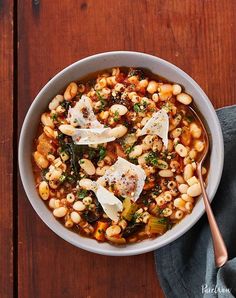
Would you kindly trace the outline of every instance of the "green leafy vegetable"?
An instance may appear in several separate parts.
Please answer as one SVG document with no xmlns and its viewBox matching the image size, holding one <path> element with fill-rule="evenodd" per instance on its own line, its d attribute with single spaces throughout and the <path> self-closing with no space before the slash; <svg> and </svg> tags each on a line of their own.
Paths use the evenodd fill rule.
<svg viewBox="0 0 236 298">
<path fill-rule="evenodd" d="M 88 192 L 87 190 L 82 189 L 77 192 L 77 197 L 80 199 L 82 199 L 86 197 Z"/>
<path fill-rule="evenodd" d="M 70 102 L 66 100 L 64 100 L 61 104 L 61 105 L 66 111 L 67 112 L 69 110 L 70 106 Z"/>
<path fill-rule="evenodd" d="M 105 159 L 104 158 L 106 155 L 106 148 L 102 146 L 97 147 L 99 148 L 99 160 Z"/>
<path fill-rule="evenodd" d="M 53 113 L 51 117 L 51 118 L 53 121 L 57 121 L 57 114 L 55 113 Z"/>
<path fill-rule="evenodd" d="M 141 111 L 141 110 L 138 103 L 136 103 L 133 108 L 134 108 L 134 111 L 137 112 L 137 113 Z"/>
<path fill-rule="evenodd" d="M 156 166 L 158 163 L 158 158 L 155 152 L 153 152 L 153 151 L 149 153 L 147 157 L 145 157 L 145 161 L 149 164 Z"/>
<path fill-rule="evenodd" d="M 131 153 L 134 149 L 134 145 L 131 146 L 125 150 L 125 152 L 127 155 Z"/>
</svg>

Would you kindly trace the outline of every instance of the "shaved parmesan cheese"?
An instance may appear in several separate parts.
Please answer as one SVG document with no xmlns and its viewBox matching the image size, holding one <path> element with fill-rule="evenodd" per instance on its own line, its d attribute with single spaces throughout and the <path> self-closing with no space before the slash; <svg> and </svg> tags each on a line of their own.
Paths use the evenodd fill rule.
<svg viewBox="0 0 236 298">
<path fill-rule="evenodd" d="M 110 142 L 115 140 L 115 137 L 111 137 L 110 134 L 111 128 L 93 128 L 89 129 L 76 129 L 75 132 L 72 137 L 75 144 L 80 145 L 85 145 L 98 144 Z"/>
<path fill-rule="evenodd" d="M 141 136 L 144 135 L 148 134 L 153 135 L 157 135 L 162 138 L 164 145 L 167 149 L 168 141 L 168 136 L 169 124 L 169 120 L 168 115 L 165 110 L 161 110 L 153 114 L 151 118 L 150 118 L 142 129 L 140 133 Z"/>
<path fill-rule="evenodd" d="M 119 219 L 119 214 L 123 209 L 123 205 L 121 201 L 111 192 L 107 190 L 107 189 L 100 185 L 99 184 L 95 193 L 99 202 L 101 205 L 104 211 L 109 218 L 114 221 L 118 221 Z"/>
<path fill-rule="evenodd" d="M 94 113 L 92 108 L 92 104 L 90 98 L 84 95 L 79 100 L 74 107 L 69 109 L 68 114 L 67 120 L 69 121 L 71 125 L 76 126 L 80 126 L 81 128 L 76 129 L 72 136 L 74 143 L 78 145 L 88 145 L 105 143 L 110 142 L 116 139 L 110 135 L 112 130 L 111 128 L 104 128 L 104 125 L 99 122 L 96 117 Z"/>
<path fill-rule="evenodd" d="M 69 109 L 67 119 L 71 125 L 75 126 L 79 126 L 82 128 L 102 128 L 105 126 L 104 125 L 100 123 L 97 119 L 95 114 L 94 113 L 92 108 L 92 104 L 90 98 L 84 95 L 83 95 L 79 101 L 78 101 L 74 107 Z"/>
<path fill-rule="evenodd" d="M 124 197 L 129 197 L 131 200 L 136 201 L 141 193 L 142 192 L 146 177 L 145 171 L 139 166 L 135 165 L 124 159 L 119 156 L 117 162 L 114 164 L 106 171 L 104 176 L 100 177 L 97 181 L 99 184 L 103 185 L 108 183 L 108 185 L 112 185 L 119 194 Z"/>
</svg>

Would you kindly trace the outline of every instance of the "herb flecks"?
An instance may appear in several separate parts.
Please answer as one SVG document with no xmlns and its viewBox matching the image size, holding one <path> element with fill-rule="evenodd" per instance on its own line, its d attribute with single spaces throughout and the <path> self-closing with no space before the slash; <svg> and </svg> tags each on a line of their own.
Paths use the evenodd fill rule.
<svg viewBox="0 0 236 298">
<path fill-rule="evenodd" d="M 78 191 L 77 194 L 78 199 L 82 199 L 86 197 L 88 192 L 87 190 L 82 189 Z"/>
<path fill-rule="evenodd" d="M 144 109 L 146 109 L 148 105 L 147 101 L 143 100 L 143 101 L 139 103 L 135 103 L 133 107 L 134 111 L 138 113 L 144 111 L 146 110 Z"/>
<path fill-rule="evenodd" d="M 114 116 L 114 118 L 113 118 L 115 122 L 118 122 L 120 120 L 120 116 L 118 111 L 115 111 Z"/>
<path fill-rule="evenodd" d="M 100 109 L 100 110 L 104 110 L 105 106 L 107 105 L 107 101 L 103 98 L 99 91 L 95 90 L 97 91 L 95 91 L 98 98 L 101 104 Z"/>
<path fill-rule="evenodd" d="M 99 160 L 105 159 L 104 158 L 106 155 L 106 148 L 102 146 L 100 146 L 98 147 L 99 151 Z"/>
<path fill-rule="evenodd" d="M 147 163 L 155 166 L 158 165 L 158 157 L 155 152 L 152 151 L 152 153 L 151 151 L 145 159 Z"/>
</svg>

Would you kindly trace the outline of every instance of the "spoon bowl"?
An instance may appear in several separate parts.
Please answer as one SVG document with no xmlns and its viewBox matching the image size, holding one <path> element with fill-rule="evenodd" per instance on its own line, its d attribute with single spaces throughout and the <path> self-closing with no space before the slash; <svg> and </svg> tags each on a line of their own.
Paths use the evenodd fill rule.
<svg viewBox="0 0 236 298">
<path fill-rule="evenodd" d="M 201 155 L 196 162 L 197 166 L 197 173 L 199 180 L 201 186 L 203 199 L 205 206 L 205 208 L 207 215 L 212 236 L 214 252 L 215 256 L 215 261 L 216 267 L 220 267 L 224 265 L 227 261 L 228 259 L 228 255 L 226 247 L 223 239 L 219 229 L 210 205 L 207 193 L 206 192 L 204 182 L 202 176 L 202 165 L 209 151 L 209 139 L 207 131 L 202 121 L 198 115 L 192 107 L 189 107 L 191 111 L 199 122 L 201 126 L 204 136 L 205 146 L 203 151 Z"/>
</svg>

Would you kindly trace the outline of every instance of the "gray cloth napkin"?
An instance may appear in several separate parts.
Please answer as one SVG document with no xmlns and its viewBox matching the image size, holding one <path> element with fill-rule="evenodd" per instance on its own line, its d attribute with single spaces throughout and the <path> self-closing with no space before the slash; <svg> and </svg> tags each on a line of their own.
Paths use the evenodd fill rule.
<svg viewBox="0 0 236 298">
<path fill-rule="evenodd" d="M 155 251 L 155 256 L 156 268 L 162 289 L 168 298 L 203 297 L 209 298 L 216 297 L 236 297 L 236 105 L 217 110 L 217 114 L 219 118 L 224 136 L 225 156 L 223 174 L 217 193 L 212 203 L 213 211 L 227 247 L 229 256 L 229 261 L 220 269 L 215 268 L 214 261 L 214 256 L 211 236 L 207 220 L 206 213 L 194 227 L 181 237 L 172 243 L 162 248 Z"/>
</svg>

